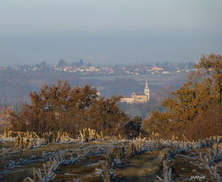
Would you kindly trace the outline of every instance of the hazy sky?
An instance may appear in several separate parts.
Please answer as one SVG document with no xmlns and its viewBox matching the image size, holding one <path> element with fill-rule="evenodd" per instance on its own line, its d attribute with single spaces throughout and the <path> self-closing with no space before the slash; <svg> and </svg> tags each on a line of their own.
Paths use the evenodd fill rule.
<svg viewBox="0 0 222 182">
<path fill-rule="evenodd" d="M 69 63 L 83 59 L 84 62 L 90 62 L 94 64 L 142 63 L 150 62 L 163 61 L 174 62 L 195 61 L 201 57 L 201 53 L 208 54 L 211 52 L 218 54 L 222 54 L 222 12 L 221 10 L 222 4 L 221 0 L 144 0 L 55 0 L 40 0 L 36 1 L 12 0 L 0 0 L 0 66 L 23 64 L 35 64 L 44 61 L 48 64 L 57 63 L 61 58 Z"/>
</svg>

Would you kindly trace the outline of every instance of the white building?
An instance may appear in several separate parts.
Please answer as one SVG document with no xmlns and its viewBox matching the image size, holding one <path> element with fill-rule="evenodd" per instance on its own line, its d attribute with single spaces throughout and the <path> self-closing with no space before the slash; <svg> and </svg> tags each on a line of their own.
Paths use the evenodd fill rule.
<svg viewBox="0 0 222 182">
<path fill-rule="evenodd" d="M 132 93 L 130 97 L 125 97 L 121 98 L 121 102 L 125 102 L 129 104 L 138 103 L 144 103 L 149 101 L 150 99 L 150 92 L 149 90 L 147 80 L 146 83 L 144 90 L 144 94 L 137 94 L 134 92 Z"/>
</svg>

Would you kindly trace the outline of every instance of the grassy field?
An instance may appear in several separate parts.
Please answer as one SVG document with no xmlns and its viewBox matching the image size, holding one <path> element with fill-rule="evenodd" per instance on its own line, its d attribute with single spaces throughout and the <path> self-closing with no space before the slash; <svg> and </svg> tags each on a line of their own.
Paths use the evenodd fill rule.
<svg viewBox="0 0 222 182">
<path fill-rule="evenodd" d="M 176 72 L 175 74 L 151 74 L 135 75 L 128 75 L 112 76 L 95 76 L 79 77 L 82 79 L 92 79 L 109 80 L 116 80 L 114 79 L 119 78 L 134 79 L 138 81 L 142 81 L 149 80 L 147 81 L 154 80 L 160 80 L 166 78 L 166 77 L 171 78 L 176 76 Z"/>
<path fill-rule="evenodd" d="M 167 74 L 153 74 L 135 75 L 129 75 L 111 76 L 99 76 L 81 77 L 78 78 L 82 79 L 87 79 L 91 80 L 95 79 L 102 80 L 110 80 L 112 81 L 116 79 L 117 78 L 131 79 L 135 79 L 137 81 L 142 83 L 143 85 L 146 80 L 150 83 L 155 84 L 161 84 L 159 85 L 166 84 L 168 82 L 173 81 L 178 79 L 179 80 L 186 80 L 189 73 L 185 72 L 181 73 L 177 73 Z"/>
<path fill-rule="evenodd" d="M 48 176 L 48 181 L 99 181 L 117 181 L 122 182 L 143 181 L 187 181 L 192 178 L 192 181 L 221 181 L 222 169 L 222 137 L 217 137 L 200 140 L 197 142 L 165 141 L 160 138 L 153 135 L 150 139 L 146 139 L 126 140 L 122 138 L 114 137 L 106 137 L 88 142 L 83 141 L 79 139 L 71 139 L 63 140 L 46 144 L 41 143 L 32 148 L 15 148 L 15 142 L 8 141 L 3 137 L 0 141 L 0 181 L 5 182 L 9 181 L 11 182 L 29 181 L 45 181 Z M 44 179 L 40 180 L 39 174 Z"/>
</svg>

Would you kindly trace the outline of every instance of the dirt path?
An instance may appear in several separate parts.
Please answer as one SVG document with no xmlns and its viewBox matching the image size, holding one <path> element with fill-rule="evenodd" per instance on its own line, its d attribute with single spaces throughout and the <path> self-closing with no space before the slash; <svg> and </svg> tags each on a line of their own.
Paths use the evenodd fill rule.
<svg viewBox="0 0 222 182">
<path fill-rule="evenodd" d="M 160 161 L 159 154 L 160 151 L 158 150 L 156 151 L 150 151 L 141 155 L 138 155 L 134 156 L 130 159 L 129 160 L 128 164 L 125 164 L 124 168 L 117 168 L 116 171 L 117 177 L 113 180 L 116 181 L 122 182 L 120 181 L 128 182 L 137 181 L 139 182 L 158 181 L 156 175 L 159 175 L 161 172 L 159 168 Z"/>
</svg>

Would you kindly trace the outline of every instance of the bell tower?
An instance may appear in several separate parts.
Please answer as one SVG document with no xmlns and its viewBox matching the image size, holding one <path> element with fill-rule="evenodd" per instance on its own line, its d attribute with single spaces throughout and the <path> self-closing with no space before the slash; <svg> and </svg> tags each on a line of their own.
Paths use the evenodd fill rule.
<svg viewBox="0 0 222 182">
<path fill-rule="evenodd" d="M 146 84 L 144 90 L 144 94 L 147 95 L 147 99 L 149 100 L 150 98 L 150 94 L 147 81 L 146 79 Z"/>
</svg>

